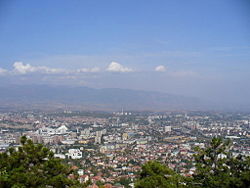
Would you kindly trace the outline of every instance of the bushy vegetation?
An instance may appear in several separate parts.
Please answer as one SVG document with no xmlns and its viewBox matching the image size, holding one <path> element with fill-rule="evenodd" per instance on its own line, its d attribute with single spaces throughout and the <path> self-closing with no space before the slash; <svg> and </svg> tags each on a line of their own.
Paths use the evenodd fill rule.
<svg viewBox="0 0 250 188">
<path fill-rule="evenodd" d="M 35 144 L 30 140 L 26 139 L 26 137 L 21 137 L 21 146 L 16 149 L 11 148 L 6 152 L 0 154 L 0 188 L 11 188 L 16 187 L 20 188 L 27 187 L 33 188 L 38 187 L 54 187 L 59 188 L 77 186 L 78 182 L 67 177 L 72 173 L 69 167 L 63 164 L 61 160 L 54 157 L 52 152 L 47 148 L 40 144 Z"/>
<path fill-rule="evenodd" d="M 150 161 L 143 165 L 142 170 L 138 179 L 135 185 L 136 188 L 164 188 L 168 187 L 173 188 L 181 187 L 214 188 L 250 188 L 250 157 L 246 157 L 241 155 L 234 157 L 230 151 L 230 141 L 224 141 L 219 138 L 213 138 L 209 146 L 205 148 L 196 148 L 197 153 L 195 155 L 196 170 L 194 175 L 190 178 L 183 177 L 172 170 L 156 161 Z"/>
<path fill-rule="evenodd" d="M 194 176 L 194 182 L 202 187 L 217 187 L 215 188 L 233 187 L 235 188 L 240 187 L 245 188 L 250 187 L 250 157 L 239 155 L 234 157 L 230 151 L 231 144 L 228 140 L 224 141 L 219 138 L 213 138 L 210 143 L 209 147 L 203 149 L 199 148 L 196 149 L 197 153 L 194 157 L 195 157 L 196 167 L 196 173 Z"/>
<path fill-rule="evenodd" d="M 151 188 L 155 187 L 160 188 L 164 188 L 168 187 L 170 188 L 179 187 L 183 187 L 185 182 L 185 178 L 182 176 L 181 176 L 166 166 L 163 165 L 156 161 L 149 161 L 144 165 L 142 166 L 142 170 L 139 178 L 135 185 L 136 188 Z"/>
</svg>

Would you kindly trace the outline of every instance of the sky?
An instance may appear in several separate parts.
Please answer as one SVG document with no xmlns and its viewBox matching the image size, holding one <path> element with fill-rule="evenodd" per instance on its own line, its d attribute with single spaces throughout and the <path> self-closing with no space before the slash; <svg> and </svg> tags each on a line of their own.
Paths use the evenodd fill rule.
<svg viewBox="0 0 250 188">
<path fill-rule="evenodd" d="M 20 85 L 35 84 L 78 86 L 84 86 L 96 88 L 122 88 L 155 91 L 197 97 L 213 101 L 243 105 L 249 103 L 250 89 L 249 85 L 250 79 L 250 4 L 248 0 L 139 0 L 45 0 L 41 1 L 25 0 L 0 0 L 0 85 L 7 85 L 16 84 Z"/>
</svg>

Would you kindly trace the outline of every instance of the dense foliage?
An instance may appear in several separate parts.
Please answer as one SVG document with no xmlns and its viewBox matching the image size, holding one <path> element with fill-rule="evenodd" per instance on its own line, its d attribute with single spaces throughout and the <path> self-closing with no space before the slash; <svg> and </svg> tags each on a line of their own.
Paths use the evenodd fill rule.
<svg viewBox="0 0 250 188">
<path fill-rule="evenodd" d="M 224 141 L 219 138 L 213 138 L 211 141 L 209 146 L 205 148 L 196 148 L 197 153 L 194 155 L 196 166 L 196 170 L 194 176 L 191 178 L 185 178 L 179 175 L 172 170 L 156 161 L 150 161 L 143 165 L 142 170 L 138 179 L 135 185 L 136 188 L 154 188 L 177 187 L 218 188 L 250 188 L 250 157 L 246 157 L 241 155 L 234 157 L 230 151 L 230 146 L 231 146 L 229 141 Z"/>
<path fill-rule="evenodd" d="M 30 140 L 26 139 L 26 137 L 21 137 L 21 146 L 16 149 L 11 148 L 6 152 L 0 154 L 0 188 L 17 187 L 30 187 L 28 188 L 37 187 L 54 187 L 59 188 L 75 186 L 77 182 L 68 178 L 68 176 L 71 172 L 70 168 L 62 163 L 61 160 L 57 159 L 53 157 L 53 153 L 47 148 L 40 144 L 35 144 Z"/>
<path fill-rule="evenodd" d="M 196 173 L 194 176 L 194 182 L 202 187 L 210 187 L 219 188 L 236 187 L 234 188 L 240 187 L 245 188 L 250 187 L 250 157 L 239 155 L 235 157 L 233 155 L 230 151 L 231 143 L 228 141 L 224 141 L 219 138 L 213 138 L 210 143 L 209 147 L 202 149 L 197 147 L 197 154 L 195 155 L 196 167 Z"/>
<path fill-rule="evenodd" d="M 135 185 L 136 188 L 163 188 L 170 187 L 168 188 L 183 187 L 184 185 L 184 177 L 183 177 L 179 175 L 169 168 L 163 165 L 156 161 L 150 161 L 146 163 L 146 164 L 142 166 L 142 170 L 139 178 Z"/>
</svg>

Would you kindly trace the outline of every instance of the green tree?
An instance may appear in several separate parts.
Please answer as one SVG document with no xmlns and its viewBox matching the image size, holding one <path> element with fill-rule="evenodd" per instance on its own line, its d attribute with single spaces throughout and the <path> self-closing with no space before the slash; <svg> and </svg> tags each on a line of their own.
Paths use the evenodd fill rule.
<svg viewBox="0 0 250 188">
<path fill-rule="evenodd" d="M 122 185 L 126 188 L 130 187 L 129 184 L 131 183 L 131 179 L 123 177 L 122 177 L 116 181 L 114 182 L 117 183 L 118 183 Z"/>
<path fill-rule="evenodd" d="M 72 180 L 67 177 L 72 173 L 69 167 L 63 164 L 60 159 L 55 158 L 52 152 L 47 148 L 40 144 L 35 144 L 30 140 L 25 137 L 21 137 L 21 146 L 16 149 L 12 148 L 5 152 L 0 154 L 0 188 L 19 187 L 31 187 L 29 188 L 38 187 L 47 187 L 49 186 L 59 188 L 75 186 L 79 183 L 75 180 Z"/>
<path fill-rule="evenodd" d="M 230 171 L 231 177 L 230 182 L 230 186 L 232 185 L 235 187 L 244 187 L 242 188 L 250 187 L 250 158 L 249 156 L 247 157 L 240 155 L 239 155 L 235 158 L 231 158 L 227 163 L 231 170 Z"/>
<path fill-rule="evenodd" d="M 167 188 L 185 187 L 185 181 L 184 177 L 181 176 L 166 166 L 156 161 L 150 161 L 148 162 L 142 166 L 142 170 L 138 179 L 135 184 L 135 188 L 164 188 L 169 187 Z"/>
<path fill-rule="evenodd" d="M 229 141 L 224 141 L 220 138 L 213 138 L 210 143 L 208 147 L 204 148 L 196 148 L 197 153 L 195 156 L 196 168 L 196 172 L 194 176 L 194 180 L 193 185 L 196 185 L 198 187 L 217 188 L 246 187 L 250 187 L 250 158 L 239 155 L 239 156 L 235 158 L 230 151 L 230 147 L 231 145 Z"/>
</svg>

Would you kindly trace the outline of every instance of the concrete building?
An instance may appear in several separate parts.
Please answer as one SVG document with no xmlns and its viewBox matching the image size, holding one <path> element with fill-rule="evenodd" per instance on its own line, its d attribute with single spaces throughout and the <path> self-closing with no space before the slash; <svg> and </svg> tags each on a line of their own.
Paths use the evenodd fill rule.
<svg viewBox="0 0 250 188">
<path fill-rule="evenodd" d="M 165 126 L 165 132 L 171 132 L 171 126 Z"/>
<path fill-rule="evenodd" d="M 74 159 L 81 159 L 82 157 L 82 152 L 78 149 L 69 149 L 67 154 L 66 154 L 69 158 Z"/>
</svg>

